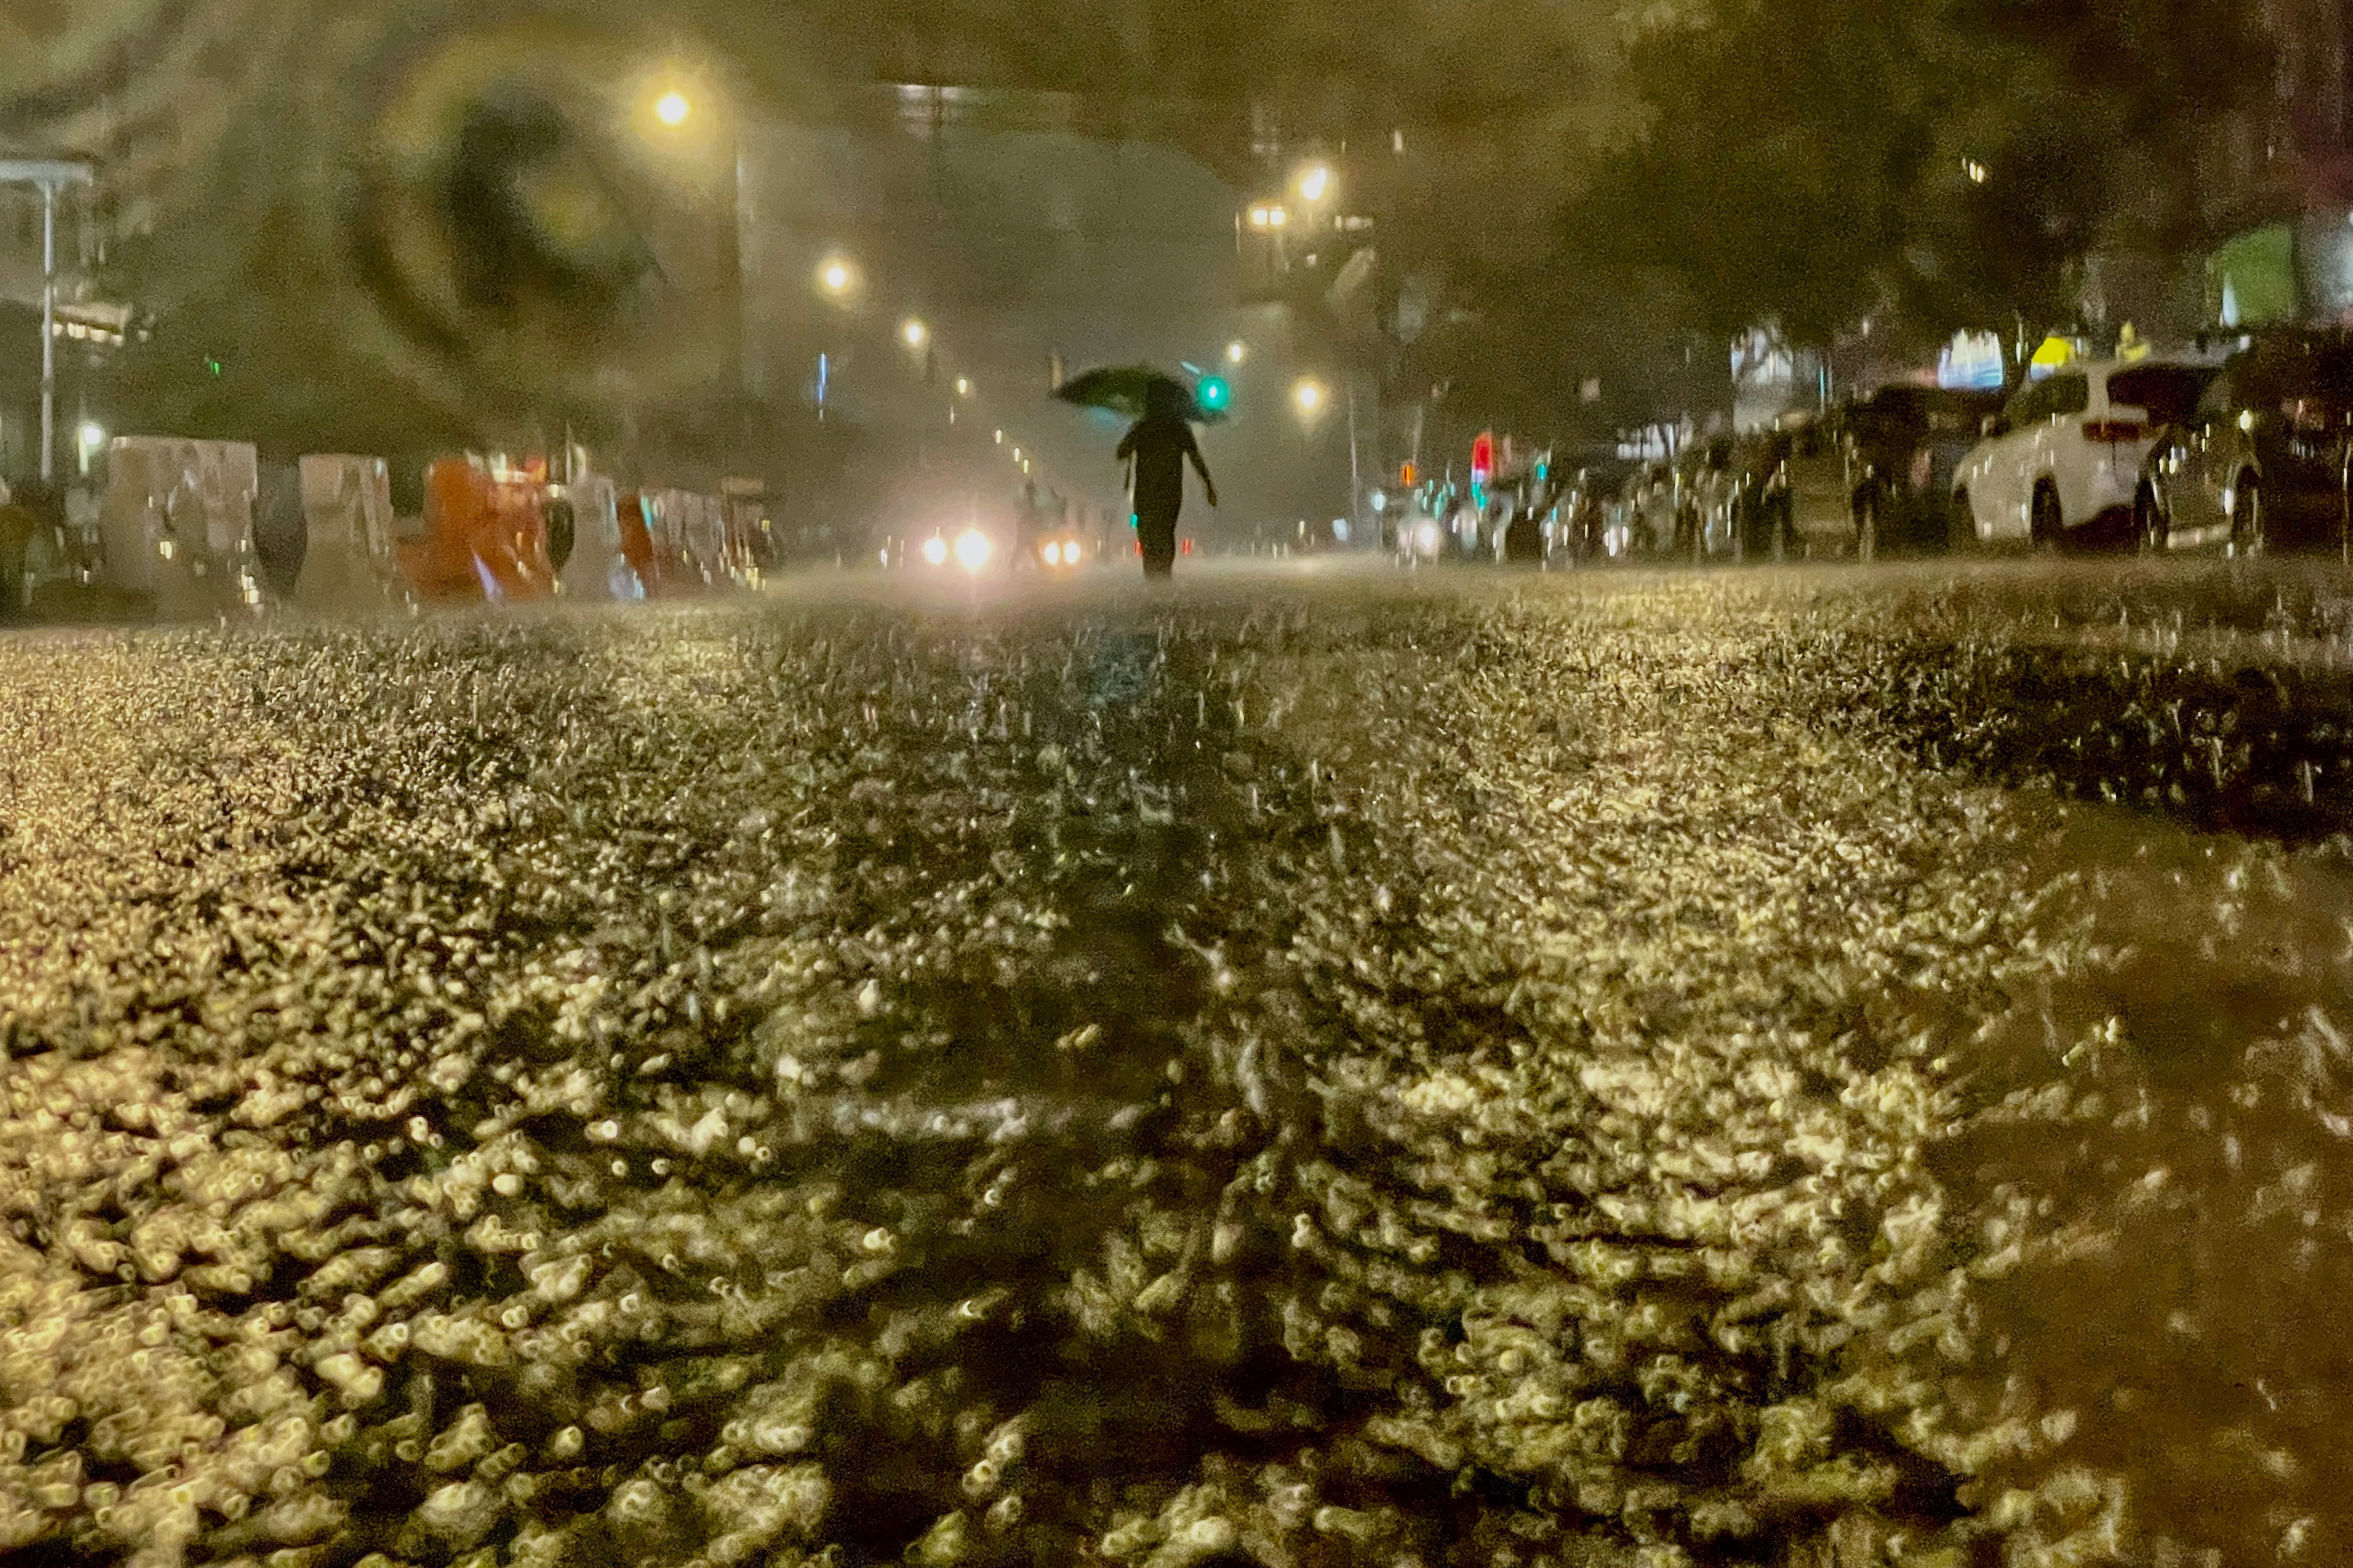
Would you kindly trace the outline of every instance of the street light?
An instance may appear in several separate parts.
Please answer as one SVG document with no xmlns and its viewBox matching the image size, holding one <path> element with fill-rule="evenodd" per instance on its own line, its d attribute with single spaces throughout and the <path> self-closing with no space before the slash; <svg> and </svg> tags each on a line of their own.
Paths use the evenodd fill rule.
<svg viewBox="0 0 2353 1568">
<path fill-rule="evenodd" d="M 89 163 L 69 161 L 22 160 L 0 162 L 0 184 L 31 184 L 40 191 L 43 203 L 42 244 L 42 272 L 39 477 L 45 483 L 53 479 L 55 457 L 56 321 L 57 287 L 56 237 L 58 196 L 63 187 L 92 184 L 96 174 Z"/>
<path fill-rule="evenodd" d="M 1334 179 L 1333 171 L 1328 164 L 1318 163 L 1307 166 L 1301 174 L 1298 184 L 1299 192 L 1303 199 L 1310 205 L 1321 204 L 1330 193 Z"/>
<path fill-rule="evenodd" d="M 1313 419 L 1322 412 L 1328 400 L 1328 389 L 1319 381 L 1313 377 L 1303 377 L 1294 384 L 1292 395 L 1295 406 L 1303 416 Z"/>
<path fill-rule="evenodd" d="M 838 300 L 846 299 L 857 287 L 859 277 L 856 267 L 845 258 L 830 257 L 821 262 L 816 273 L 816 280 L 821 291 Z"/>
<path fill-rule="evenodd" d="M 654 116 L 664 126 L 674 130 L 682 127 L 692 115 L 693 108 L 692 102 L 682 91 L 671 89 L 663 92 L 656 100 L 653 108 Z"/>
<path fill-rule="evenodd" d="M 1227 344 L 1225 351 L 1225 357 L 1229 365 L 1240 366 L 1247 360 L 1249 352 L 1247 345 L 1239 340 Z"/>
<path fill-rule="evenodd" d="M 969 397 L 972 393 L 972 383 L 968 377 L 959 376 L 955 384 L 956 395 L 961 397 Z"/>
<path fill-rule="evenodd" d="M 902 323 L 900 330 L 901 339 L 910 350 L 921 350 L 929 340 L 929 329 L 922 321 L 911 318 Z"/>
</svg>

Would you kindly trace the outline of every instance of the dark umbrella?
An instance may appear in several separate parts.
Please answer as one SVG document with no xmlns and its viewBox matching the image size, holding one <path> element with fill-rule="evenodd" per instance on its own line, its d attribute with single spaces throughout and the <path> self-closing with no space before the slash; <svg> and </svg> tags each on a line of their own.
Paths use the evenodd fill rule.
<svg viewBox="0 0 2353 1568">
<path fill-rule="evenodd" d="M 1074 405 L 1112 410 L 1132 419 L 1138 419 L 1162 406 L 1192 423 L 1208 424 L 1221 416 L 1219 411 L 1204 409 L 1190 385 L 1147 364 L 1092 369 L 1070 379 L 1055 391 L 1056 397 Z"/>
</svg>

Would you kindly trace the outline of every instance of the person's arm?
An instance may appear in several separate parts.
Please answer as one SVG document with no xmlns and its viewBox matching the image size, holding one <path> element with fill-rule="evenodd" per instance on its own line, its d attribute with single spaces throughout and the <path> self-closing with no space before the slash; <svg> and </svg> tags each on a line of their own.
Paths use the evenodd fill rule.
<svg viewBox="0 0 2353 1568">
<path fill-rule="evenodd" d="M 1214 509 L 1219 505 L 1217 488 L 1193 435 L 1188 426 L 1186 432 L 1187 451 L 1192 464 L 1203 482 L 1208 504 Z"/>
<path fill-rule="evenodd" d="M 1115 451 L 1115 458 L 1122 462 L 1128 461 L 1134 455 L 1141 425 L 1131 427 L 1120 442 Z"/>
</svg>

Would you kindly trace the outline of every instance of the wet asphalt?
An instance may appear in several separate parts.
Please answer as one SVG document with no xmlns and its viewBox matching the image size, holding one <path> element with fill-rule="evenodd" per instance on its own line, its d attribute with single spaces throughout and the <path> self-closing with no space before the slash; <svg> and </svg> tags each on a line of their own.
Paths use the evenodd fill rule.
<svg viewBox="0 0 2353 1568">
<path fill-rule="evenodd" d="M 542 1563 L 1706 1564 L 2330 1563 L 2353 1552 L 2345 1301 L 2353 1247 L 2353 578 L 2322 564 L 2010 563 L 1651 575 L 1204 572 L 1159 595 L 1122 580 L 942 592 L 860 576 L 801 578 L 745 604 L 411 621 L 0 634 L 0 1543 L 14 1563 Z"/>
</svg>

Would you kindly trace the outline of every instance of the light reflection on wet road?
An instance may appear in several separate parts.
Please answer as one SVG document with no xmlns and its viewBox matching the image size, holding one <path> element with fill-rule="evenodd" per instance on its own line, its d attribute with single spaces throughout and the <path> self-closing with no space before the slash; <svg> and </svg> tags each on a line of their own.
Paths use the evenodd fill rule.
<svg viewBox="0 0 2353 1568">
<path fill-rule="evenodd" d="M 1159 599 L 1120 586 L 944 606 L 810 582 L 757 607 L 250 633 L 35 634 L 0 642 L 0 1543 L 55 1559 L 522 1561 L 1272 1563 L 2330 1562 L 2348 1549 L 2344 1395 L 2353 964 L 2353 687 L 2341 581 L 2320 570 L 2182 564 L 1643 577 L 1202 577 Z"/>
</svg>

